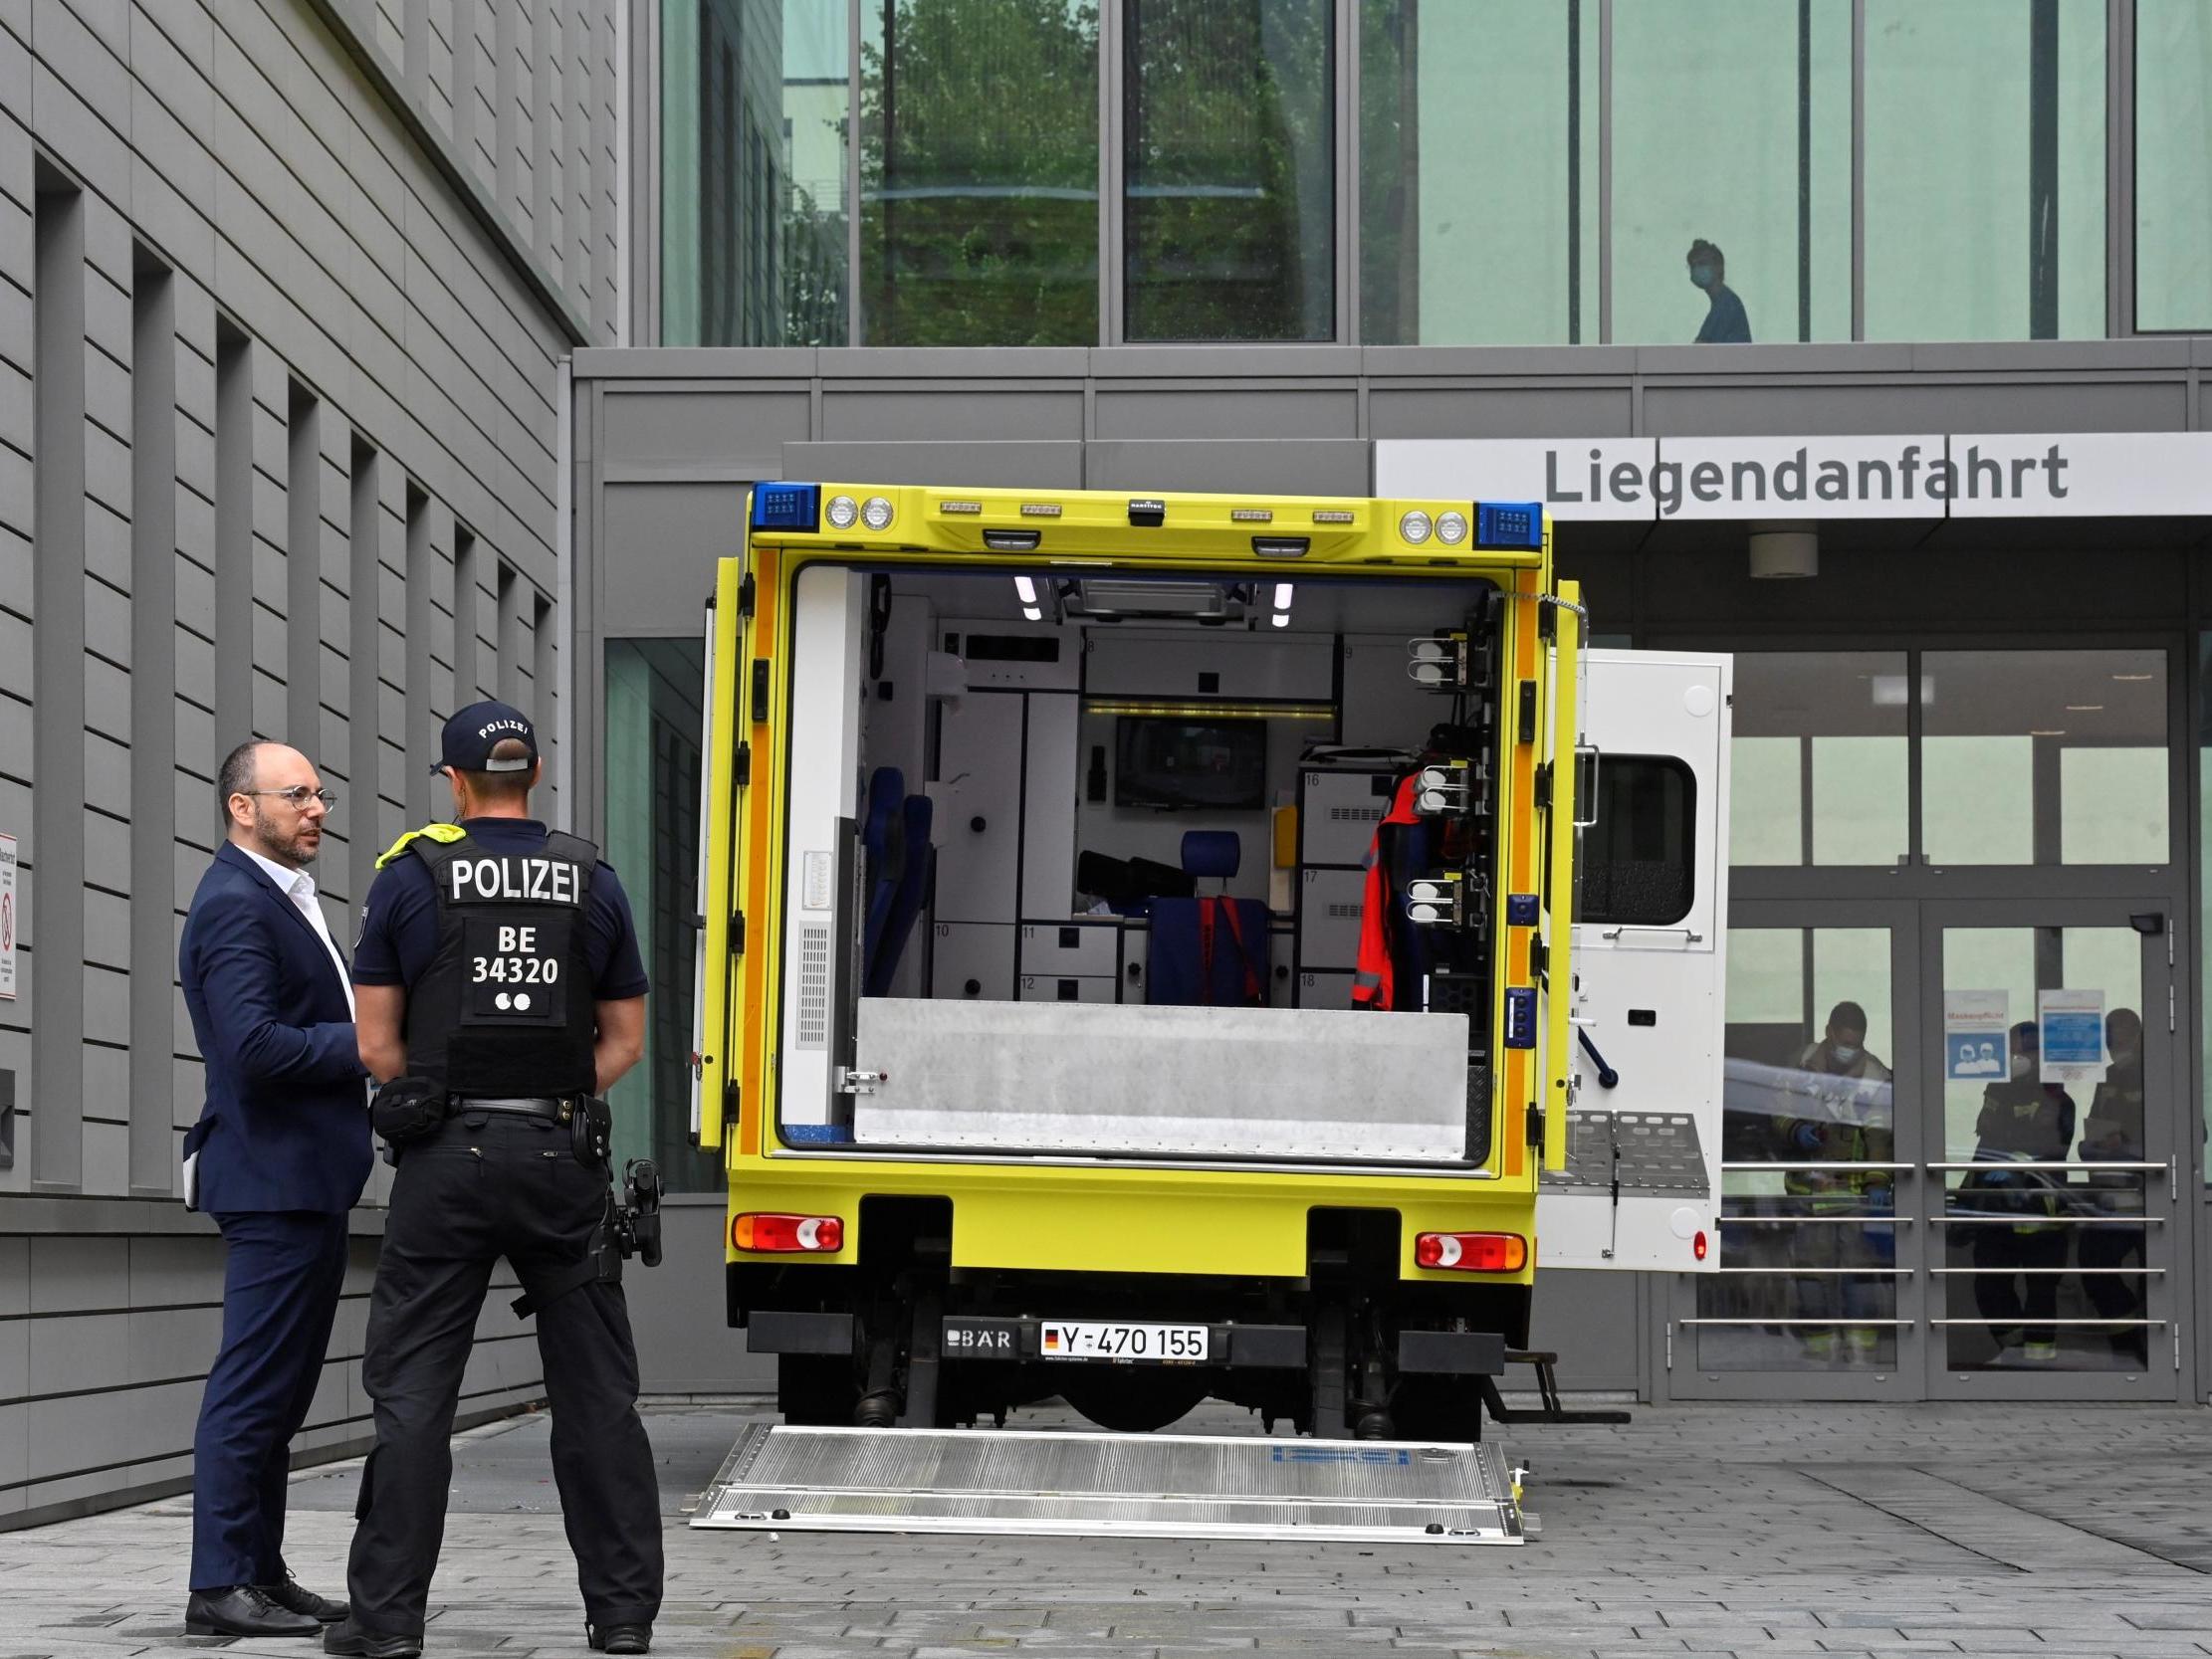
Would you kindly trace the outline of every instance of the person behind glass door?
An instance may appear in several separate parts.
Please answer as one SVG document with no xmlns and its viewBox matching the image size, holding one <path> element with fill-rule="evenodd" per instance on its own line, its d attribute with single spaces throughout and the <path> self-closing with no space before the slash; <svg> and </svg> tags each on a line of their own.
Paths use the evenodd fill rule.
<svg viewBox="0 0 2212 1659">
<path fill-rule="evenodd" d="M 2121 1322 L 2143 1319 L 2145 1226 L 2102 1217 L 2142 1217 L 2145 1175 L 2139 1170 L 2091 1170 L 2088 1181 L 2094 1216 L 2076 1230 L 2084 1288 L 2098 1317 Z M 2145 1155 L 2144 1031 L 2139 1013 L 2118 1007 L 2105 1018 L 2105 1041 L 2110 1061 L 2093 1097 L 2078 1153 L 2085 1162 L 2141 1162 Z M 2117 1325 L 2106 1334 L 2114 1356 L 2138 1365 L 2145 1363 L 2145 1328 Z M 2116 1272 L 2131 1255 L 2134 1259 L 2135 1273 Z"/>
<path fill-rule="evenodd" d="M 1807 1077 L 1807 1108 L 1800 1116 L 1778 1119 L 1776 1160 L 1794 1164 L 1836 1163 L 1838 1169 L 1796 1168 L 1783 1174 L 1784 1190 L 1796 1200 L 1791 1210 L 1813 1224 L 1789 1230 L 1797 1235 L 1791 1265 L 1808 1271 L 1795 1280 L 1794 1317 L 1809 1321 L 1880 1317 L 1885 1303 L 1876 1273 L 1894 1264 L 1894 1227 L 1889 1223 L 1855 1225 L 1848 1217 L 1893 1214 L 1891 1173 L 1861 1166 L 1890 1161 L 1892 1148 L 1891 1070 L 1865 1046 L 1869 1019 L 1861 1003 L 1845 1000 L 1833 1006 L 1821 1039 L 1802 1049 L 1794 1064 Z M 1873 1363 L 1880 1343 L 1878 1326 L 1797 1326 L 1806 1358 L 1825 1365 L 1838 1358 Z"/>
<path fill-rule="evenodd" d="M 2059 1220 L 2064 1178 L 2052 1171 L 1976 1170 L 1961 1184 L 1959 1209 L 1971 1216 L 1972 1252 L 1976 1306 L 2002 1355 L 2017 1342 L 2027 1364 L 2048 1365 L 2058 1360 L 2055 1320 L 2061 1269 L 2067 1258 L 2067 1229 Z M 2022 1021 L 2011 1029 L 2009 1079 L 1987 1086 L 1977 1122 L 1976 1163 L 2063 1162 L 2072 1146 L 2078 1107 L 2062 1086 L 2040 1082 L 2040 1037 L 2035 1021 Z"/>
<path fill-rule="evenodd" d="M 1701 237 L 1693 242 L 1686 257 L 1689 281 L 1708 298 L 1708 311 L 1693 343 L 1751 343 L 1752 337 L 1748 316 L 1740 298 L 1725 283 L 1725 259 L 1719 247 Z"/>
</svg>

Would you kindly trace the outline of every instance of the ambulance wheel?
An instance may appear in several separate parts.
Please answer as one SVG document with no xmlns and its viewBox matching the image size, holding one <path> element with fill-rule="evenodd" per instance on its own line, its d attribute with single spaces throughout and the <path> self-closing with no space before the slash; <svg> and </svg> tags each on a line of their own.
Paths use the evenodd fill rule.
<svg viewBox="0 0 2212 1659">
<path fill-rule="evenodd" d="M 785 1353 L 777 1355 L 777 1384 L 778 1406 L 786 1423 L 795 1426 L 850 1426 L 858 1399 L 858 1389 L 851 1360 L 842 1354 Z"/>
<path fill-rule="evenodd" d="M 1398 1439 L 1456 1444 L 1479 1442 L 1482 1437 L 1483 1410 L 1474 1378 L 1437 1375 L 1401 1377 L 1390 1406 Z"/>
<path fill-rule="evenodd" d="M 1208 1397 L 1212 1387 L 1204 1374 L 1189 1371 L 1127 1367 L 1073 1366 L 1061 1389 L 1062 1397 L 1090 1422 L 1111 1432 L 1148 1433 L 1167 1427 L 1189 1413 Z"/>
</svg>

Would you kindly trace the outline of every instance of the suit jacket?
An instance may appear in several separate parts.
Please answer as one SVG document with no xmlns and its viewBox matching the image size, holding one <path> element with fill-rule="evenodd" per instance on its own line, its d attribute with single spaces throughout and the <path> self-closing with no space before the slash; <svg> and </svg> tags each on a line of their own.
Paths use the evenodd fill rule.
<svg viewBox="0 0 2212 1659">
<path fill-rule="evenodd" d="M 273 1211 L 344 1212 L 358 1200 L 372 1159 L 363 1069 L 340 970 L 307 917 L 248 856 L 226 841 L 198 886 L 182 932 L 179 975 L 206 1073 L 203 1114 L 185 1141 L 185 1154 L 198 1153 L 198 1207 L 211 1213 Z"/>
</svg>

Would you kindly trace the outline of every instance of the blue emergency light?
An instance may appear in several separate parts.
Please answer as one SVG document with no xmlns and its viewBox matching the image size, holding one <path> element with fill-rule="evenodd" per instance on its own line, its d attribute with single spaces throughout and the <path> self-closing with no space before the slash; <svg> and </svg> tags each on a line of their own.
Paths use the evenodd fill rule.
<svg viewBox="0 0 2212 1659">
<path fill-rule="evenodd" d="M 814 533 L 819 529 L 820 487 L 813 484 L 766 483 L 755 486 L 750 526 L 755 530 L 775 529 Z"/>
<path fill-rule="evenodd" d="M 1475 547 L 1488 549 L 1542 550 L 1542 513 L 1540 503 L 1476 503 L 1475 507 L 1476 522 Z"/>
</svg>

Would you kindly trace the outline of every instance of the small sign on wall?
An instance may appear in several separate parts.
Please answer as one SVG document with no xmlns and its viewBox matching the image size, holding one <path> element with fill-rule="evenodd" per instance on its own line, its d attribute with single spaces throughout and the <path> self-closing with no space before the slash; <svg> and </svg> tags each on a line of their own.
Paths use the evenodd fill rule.
<svg viewBox="0 0 2212 1659">
<path fill-rule="evenodd" d="M 0 833 L 0 999 L 15 1000 L 17 996 L 17 956 L 16 947 L 18 848 L 15 836 Z"/>
</svg>

